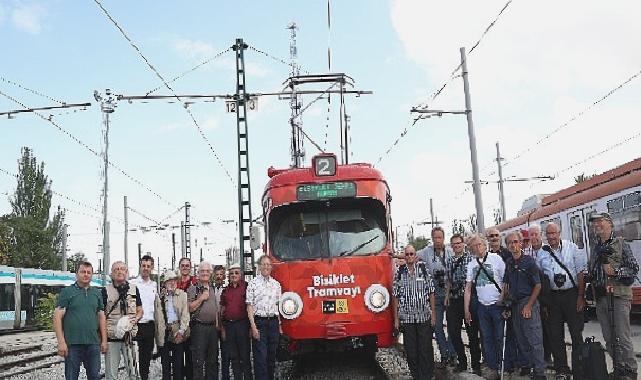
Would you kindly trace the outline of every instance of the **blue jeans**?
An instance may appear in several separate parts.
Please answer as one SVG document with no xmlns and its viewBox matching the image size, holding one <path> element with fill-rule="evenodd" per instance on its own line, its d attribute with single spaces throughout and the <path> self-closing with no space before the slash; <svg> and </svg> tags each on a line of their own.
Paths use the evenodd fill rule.
<svg viewBox="0 0 641 380">
<path fill-rule="evenodd" d="M 488 367 L 494 370 L 500 370 L 502 357 L 503 345 L 503 336 L 505 324 L 512 322 L 503 320 L 502 314 L 503 308 L 493 304 L 488 306 L 479 303 L 478 308 L 479 319 L 483 345 L 483 353 L 485 361 Z M 516 349 L 512 338 L 508 334 L 505 345 L 505 370 L 510 371 L 514 369 L 514 358 Z"/>
<path fill-rule="evenodd" d="M 436 320 L 436 324 L 434 328 L 434 333 L 440 353 L 441 361 L 450 360 L 450 359 L 455 360 L 457 356 L 452 343 L 450 339 L 445 337 L 444 327 L 443 323 L 445 311 L 444 300 L 444 295 L 437 295 L 435 298 Z"/>
<path fill-rule="evenodd" d="M 279 331 L 279 323 L 278 318 L 263 318 L 255 317 L 255 323 L 260 335 L 260 339 L 256 340 L 252 338 L 252 342 L 254 366 L 254 374 L 255 380 L 273 380 L 274 378 L 276 355 L 280 336 Z"/>
<path fill-rule="evenodd" d="M 87 345 L 77 344 L 68 345 L 68 354 L 65 360 L 65 380 L 78 380 L 80 369 L 80 364 L 84 365 L 87 375 L 88 380 L 97 380 L 100 378 L 101 358 L 100 344 L 91 344 Z"/>
</svg>

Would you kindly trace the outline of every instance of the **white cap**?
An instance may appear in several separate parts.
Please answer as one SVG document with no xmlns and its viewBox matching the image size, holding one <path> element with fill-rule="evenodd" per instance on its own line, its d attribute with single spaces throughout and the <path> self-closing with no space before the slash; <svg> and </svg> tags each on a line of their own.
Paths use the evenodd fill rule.
<svg viewBox="0 0 641 380">
<path fill-rule="evenodd" d="M 116 326 L 115 336 L 118 340 L 124 338 L 125 334 L 130 331 L 131 331 L 132 327 L 133 327 L 131 322 L 130 317 L 126 316 L 120 318 Z"/>
</svg>

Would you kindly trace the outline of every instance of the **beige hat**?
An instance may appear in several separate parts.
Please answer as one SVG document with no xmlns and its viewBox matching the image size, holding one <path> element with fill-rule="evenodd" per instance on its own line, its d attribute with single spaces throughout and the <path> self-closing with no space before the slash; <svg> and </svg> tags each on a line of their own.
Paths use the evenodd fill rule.
<svg viewBox="0 0 641 380">
<path fill-rule="evenodd" d="M 175 271 L 170 269 L 168 269 L 163 272 L 163 279 L 162 281 L 163 283 L 169 280 L 176 280 L 180 278 L 179 274 Z"/>
</svg>

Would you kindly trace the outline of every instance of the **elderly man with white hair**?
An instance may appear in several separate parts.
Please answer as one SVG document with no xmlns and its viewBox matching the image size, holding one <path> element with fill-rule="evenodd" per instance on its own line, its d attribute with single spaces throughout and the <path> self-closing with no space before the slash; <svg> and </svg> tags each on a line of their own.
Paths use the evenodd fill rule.
<svg viewBox="0 0 641 380">
<path fill-rule="evenodd" d="M 214 294 L 214 290 L 210 284 L 210 280 L 213 270 L 212 265 L 206 261 L 202 261 L 198 268 L 198 283 L 190 287 L 187 292 L 192 323 L 191 332 L 191 345 L 193 368 L 193 380 L 212 380 L 218 378 L 218 316 L 219 312 L 217 303 Z"/>
</svg>

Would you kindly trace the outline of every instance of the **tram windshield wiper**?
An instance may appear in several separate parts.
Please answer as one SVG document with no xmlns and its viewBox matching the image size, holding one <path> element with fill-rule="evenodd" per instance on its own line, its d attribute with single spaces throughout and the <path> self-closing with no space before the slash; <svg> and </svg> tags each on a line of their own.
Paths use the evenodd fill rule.
<svg viewBox="0 0 641 380">
<path fill-rule="evenodd" d="M 360 244 L 354 248 L 350 250 L 346 250 L 339 253 L 338 256 L 342 257 L 343 256 L 347 255 L 351 255 L 376 239 L 381 235 L 377 235 Z"/>
</svg>

